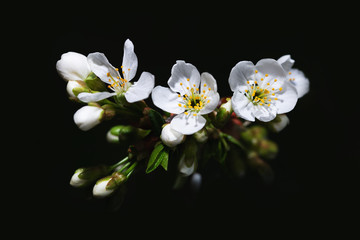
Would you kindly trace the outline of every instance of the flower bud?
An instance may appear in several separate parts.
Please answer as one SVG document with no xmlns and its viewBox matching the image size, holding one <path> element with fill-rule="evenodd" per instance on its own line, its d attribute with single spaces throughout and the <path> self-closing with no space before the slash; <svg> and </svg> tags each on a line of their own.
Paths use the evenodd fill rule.
<svg viewBox="0 0 360 240">
<path fill-rule="evenodd" d="M 276 143 L 272 141 L 264 139 L 262 139 L 258 144 L 258 152 L 260 156 L 266 158 L 271 159 L 276 157 L 278 151 L 278 147 Z"/>
<path fill-rule="evenodd" d="M 267 123 L 270 129 L 271 130 L 275 132 L 279 132 L 283 130 L 289 123 L 289 118 L 285 115 L 287 114 L 279 114 L 275 119 Z"/>
<path fill-rule="evenodd" d="M 174 147 L 183 142 L 183 141 L 185 137 L 186 136 L 173 129 L 170 125 L 171 124 L 166 124 L 162 129 L 160 137 L 163 143 L 168 146 L 170 147 Z"/>
<path fill-rule="evenodd" d="M 83 92 L 88 91 L 88 90 L 82 81 L 73 81 L 71 80 L 67 82 L 66 90 L 70 97 L 76 98 L 79 93 Z"/>
<path fill-rule="evenodd" d="M 74 114 L 74 121 L 79 128 L 84 131 L 90 130 L 92 128 L 99 124 L 102 120 L 104 113 L 104 109 L 94 106 L 85 106 L 81 108 Z"/>
<path fill-rule="evenodd" d="M 186 176 L 190 176 L 192 174 L 196 171 L 198 162 L 197 158 L 198 150 L 198 145 L 194 139 L 193 138 L 189 138 L 185 143 L 184 150 L 181 157 L 180 158 L 178 168 L 181 173 Z"/>
<path fill-rule="evenodd" d="M 232 110 L 231 103 L 231 99 L 229 98 L 226 99 L 227 102 L 223 103 L 220 107 L 219 110 L 216 115 L 215 121 L 213 122 L 216 127 L 221 128 L 227 123 L 231 116 Z"/>
<path fill-rule="evenodd" d="M 205 143 L 208 139 L 209 134 L 207 129 L 205 128 L 204 128 L 200 130 L 193 135 L 196 141 L 200 143 Z"/>
<path fill-rule="evenodd" d="M 245 141 L 252 144 L 257 144 L 259 141 L 267 136 L 267 132 L 265 128 L 261 126 L 253 126 L 251 127 L 250 127 L 245 131 L 241 133 L 241 138 Z"/>
<path fill-rule="evenodd" d="M 109 172 L 109 168 L 103 165 L 100 165 L 100 166 L 84 168 L 80 168 L 76 170 L 72 177 L 70 181 L 70 185 L 74 187 L 81 187 L 86 186 L 90 183 L 101 177 Z"/>
<path fill-rule="evenodd" d="M 118 125 L 113 127 L 112 127 L 109 132 L 107 137 L 108 141 L 115 142 L 121 142 L 134 143 L 141 139 L 145 138 L 151 131 L 152 130 L 147 130 L 139 128 L 129 125 Z M 118 138 L 117 139 L 117 140 L 114 139 Z"/>
<path fill-rule="evenodd" d="M 106 197 L 110 195 L 123 183 L 127 180 L 127 178 L 124 174 L 116 172 L 115 172 L 111 175 L 103 178 L 97 181 L 93 189 L 93 196 L 101 198 Z"/>
</svg>

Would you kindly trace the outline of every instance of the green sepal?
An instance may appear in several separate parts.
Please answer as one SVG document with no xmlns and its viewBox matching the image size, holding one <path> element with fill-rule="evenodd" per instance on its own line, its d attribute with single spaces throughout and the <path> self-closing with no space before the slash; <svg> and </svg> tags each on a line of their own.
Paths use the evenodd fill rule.
<svg viewBox="0 0 360 240">
<path fill-rule="evenodd" d="M 166 170 L 167 170 L 169 154 L 169 148 L 165 146 L 160 142 L 155 146 L 150 156 L 146 171 L 146 173 L 149 173 L 153 171 L 160 165 Z"/>
<path fill-rule="evenodd" d="M 118 187 L 124 182 L 128 179 L 127 178 L 124 174 L 118 172 L 114 172 L 111 176 L 111 178 L 109 182 L 107 183 L 106 188 L 108 190 L 116 189 Z"/>
<path fill-rule="evenodd" d="M 100 91 L 104 91 L 106 90 L 106 86 L 104 82 L 102 82 L 93 72 L 91 73 L 90 73 L 84 81 L 87 87 L 91 89 L 91 90 Z"/>
</svg>

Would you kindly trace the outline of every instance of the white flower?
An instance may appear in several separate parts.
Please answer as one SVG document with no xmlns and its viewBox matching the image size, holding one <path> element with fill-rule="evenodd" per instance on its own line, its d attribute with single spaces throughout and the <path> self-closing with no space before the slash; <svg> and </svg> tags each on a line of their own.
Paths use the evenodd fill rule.
<svg viewBox="0 0 360 240">
<path fill-rule="evenodd" d="M 255 65 L 249 61 L 242 61 L 235 65 L 231 71 L 229 78 L 230 89 L 234 92 L 232 99 L 232 107 L 237 116 L 249 121 L 255 121 L 255 117 L 261 121 L 268 122 L 275 118 L 277 114 L 285 113 L 291 111 L 296 104 L 298 98 L 296 88 L 287 80 L 287 76 L 282 66 L 275 59 L 262 59 Z"/>
<path fill-rule="evenodd" d="M 87 60 L 87 57 L 81 54 L 74 52 L 69 52 L 62 54 L 61 59 L 56 62 L 56 68 L 59 74 L 64 80 L 68 81 L 67 86 L 67 91 L 70 96 L 75 97 L 75 96 L 72 90 L 77 87 L 83 87 L 84 85 L 83 81 L 86 79 L 91 72 L 91 70 Z"/>
<path fill-rule="evenodd" d="M 130 82 L 134 77 L 136 73 L 138 64 L 138 60 L 134 50 L 134 45 L 129 39 L 125 41 L 123 60 L 121 68 L 121 73 L 120 75 L 119 70 L 111 65 L 103 53 L 96 52 L 88 55 L 88 62 L 92 71 L 105 83 L 110 84 L 108 87 L 113 92 L 81 93 L 77 97 L 84 102 L 95 102 L 117 95 L 124 94 L 126 100 L 130 103 L 136 102 L 147 98 L 150 94 L 154 86 L 154 76 L 146 71 L 142 73 L 138 81 L 132 84 Z"/>
<path fill-rule="evenodd" d="M 86 131 L 94 127 L 100 123 L 104 113 L 104 111 L 102 108 L 94 106 L 85 106 L 81 108 L 74 114 L 74 121 L 79 128 L 84 131 Z"/>
<path fill-rule="evenodd" d="M 169 88 L 158 86 L 153 89 L 152 94 L 152 99 L 155 105 L 163 110 L 171 113 L 178 114 L 177 116 L 173 118 L 170 124 L 173 129 L 185 135 L 190 135 L 202 129 L 206 123 L 206 119 L 202 116 L 211 112 L 215 109 L 218 104 L 220 96 L 217 92 L 217 85 L 215 80 L 211 74 L 207 73 L 202 73 L 201 76 L 196 67 L 183 61 L 177 61 L 177 63 L 172 67 L 170 79 L 168 81 Z"/>
<path fill-rule="evenodd" d="M 164 127 L 163 128 L 160 137 L 163 143 L 168 146 L 170 147 L 174 147 L 181 143 L 183 140 L 185 136 L 181 133 L 173 129 L 172 128 L 170 124 L 168 124 Z"/>
<path fill-rule="evenodd" d="M 292 68 L 293 64 L 294 64 L 295 60 L 291 59 L 291 55 L 284 55 L 277 60 L 278 63 L 280 63 L 287 74 L 287 79 L 294 85 L 296 89 L 298 94 L 298 98 L 300 98 L 306 94 L 309 90 L 309 81 L 305 76 L 303 72 L 297 69 Z"/>
</svg>

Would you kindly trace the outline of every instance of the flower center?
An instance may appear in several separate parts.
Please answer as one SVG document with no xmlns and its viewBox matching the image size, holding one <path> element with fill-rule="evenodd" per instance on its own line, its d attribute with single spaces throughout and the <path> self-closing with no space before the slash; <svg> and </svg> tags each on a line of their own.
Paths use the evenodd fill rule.
<svg viewBox="0 0 360 240">
<path fill-rule="evenodd" d="M 108 88 L 119 94 L 127 91 L 127 90 L 131 85 L 131 84 L 126 78 L 126 73 L 124 70 L 122 71 L 123 79 L 119 73 L 119 69 L 117 68 L 114 69 L 118 72 L 116 73 L 118 73 L 116 77 L 113 77 L 108 71 L 107 75 L 109 78 L 108 80 L 110 85 L 108 85 Z M 129 72 L 130 70 L 130 68 L 126 70 Z M 123 68 L 123 66 L 120 67 Z"/>
<path fill-rule="evenodd" d="M 274 101 L 278 100 L 277 95 L 278 92 L 282 91 L 282 87 L 275 89 L 272 85 L 277 82 L 277 78 L 271 81 L 267 81 L 267 83 L 264 83 L 264 78 L 260 78 L 260 82 L 252 80 L 248 80 L 247 83 L 247 89 L 246 89 L 244 94 L 249 100 L 251 102 L 256 106 L 265 106 L 270 107 L 273 101 Z M 265 74 L 265 78 L 269 76 L 268 74 Z M 257 71 L 254 72 L 257 73 Z"/>
<path fill-rule="evenodd" d="M 203 84 L 203 90 L 200 92 L 196 85 L 196 84 L 191 85 L 187 84 L 189 86 L 185 87 L 183 83 L 180 83 L 180 85 L 183 89 L 186 94 L 183 95 L 179 94 L 178 96 L 181 100 L 180 99 L 179 107 L 184 107 L 185 109 L 185 114 L 188 115 L 189 113 L 194 115 L 192 116 L 197 116 L 200 110 L 204 108 L 206 104 L 210 102 L 210 99 L 208 99 L 208 95 L 211 90 L 211 88 L 206 88 L 208 84 Z M 187 82 L 191 81 L 187 78 Z"/>
</svg>

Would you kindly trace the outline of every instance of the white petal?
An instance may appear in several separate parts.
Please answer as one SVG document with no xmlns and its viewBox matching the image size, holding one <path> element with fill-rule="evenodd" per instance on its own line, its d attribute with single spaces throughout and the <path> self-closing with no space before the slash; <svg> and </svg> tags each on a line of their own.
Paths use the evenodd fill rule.
<svg viewBox="0 0 360 240">
<path fill-rule="evenodd" d="M 56 69 L 63 79 L 70 81 L 70 80 L 74 81 L 79 80 L 84 80 L 91 72 L 90 68 L 88 64 L 86 56 L 83 55 L 75 52 L 67 52 L 69 53 L 62 54 L 61 58 L 56 64 Z"/>
<path fill-rule="evenodd" d="M 179 114 L 185 111 L 184 107 L 180 107 L 179 104 L 183 104 L 184 103 L 182 97 L 178 97 L 178 93 L 173 92 L 171 89 L 160 86 L 156 86 L 152 91 L 152 100 L 155 105 L 156 106 L 161 109 L 165 111 L 170 113 Z"/>
<path fill-rule="evenodd" d="M 229 78 L 229 83 L 230 87 L 233 92 L 237 89 L 238 86 L 242 85 L 246 85 L 246 81 L 252 79 L 255 72 L 255 67 L 253 63 L 249 61 L 242 61 L 238 63 L 232 68 Z"/>
<path fill-rule="evenodd" d="M 281 57 L 276 61 L 283 67 L 283 68 L 285 72 L 289 72 L 293 65 L 294 65 L 295 61 L 296 60 L 291 59 L 291 56 L 289 55 L 285 55 Z"/>
<path fill-rule="evenodd" d="M 236 114 L 238 116 L 246 120 L 251 121 L 255 121 L 254 115 L 253 113 L 254 109 L 254 105 L 249 100 L 245 95 L 244 97 L 244 93 L 239 91 L 240 90 L 236 90 L 234 93 L 233 97 L 231 99 L 232 102 L 231 102 L 233 110 Z"/>
<path fill-rule="evenodd" d="M 279 114 L 286 113 L 292 110 L 295 106 L 297 102 L 298 98 L 298 95 L 295 86 L 293 86 L 293 84 L 286 82 L 287 83 L 283 85 L 283 87 L 282 91 L 278 92 L 276 96 L 277 96 L 278 100 L 276 100 L 277 113 Z"/>
<path fill-rule="evenodd" d="M 217 85 L 216 81 L 212 75 L 209 73 L 205 72 L 201 74 L 200 81 L 201 82 L 200 91 L 202 92 L 203 90 L 208 91 L 209 87 L 211 90 L 209 91 L 217 92 Z"/>
<path fill-rule="evenodd" d="M 185 135 L 190 135 L 200 130 L 204 127 L 206 123 L 206 119 L 200 115 L 195 116 L 192 114 L 185 115 L 185 113 L 182 113 L 173 118 L 170 124 L 173 129 Z"/>
<path fill-rule="evenodd" d="M 109 81 L 108 72 L 116 81 L 117 77 L 120 77 L 119 73 L 115 69 L 109 62 L 105 55 L 102 53 L 96 52 L 88 55 L 87 59 L 91 69 L 95 74 L 97 76 L 104 82 L 109 84 Z"/>
<path fill-rule="evenodd" d="M 216 108 L 219 103 L 220 97 L 218 93 L 216 92 L 217 93 L 212 93 L 212 95 L 208 95 L 207 100 L 209 101 L 208 103 L 206 102 L 204 106 L 200 111 L 199 114 L 203 115 L 207 114 L 211 112 Z"/>
<path fill-rule="evenodd" d="M 86 103 L 91 102 L 96 102 L 110 97 L 116 95 L 116 93 L 105 92 L 89 93 L 82 92 L 77 96 L 79 100 Z"/>
<path fill-rule="evenodd" d="M 128 39 L 127 39 L 124 44 L 124 49 L 122 65 L 123 66 L 122 68 L 123 74 L 125 79 L 129 81 L 133 79 L 136 74 L 137 69 L 138 65 L 138 60 L 136 55 L 134 51 L 134 46 L 132 42 Z"/>
<path fill-rule="evenodd" d="M 257 76 L 261 76 L 262 79 L 263 77 L 265 81 L 269 81 L 267 79 L 273 80 L 271 79 L 276 79 L 279 81 L 285 81 L 286 77 L 286 74 L 283 68 L 282 67 L 276 60 L 272 59 L 261 59 L 263 60 L 259 60 L 256 65 L 256 70 L 258 70 Z"/>
<path fill-rule="evenodd" d="M 189 63 L 185 63 L 185 61 L 178 60 L 175 65 L 173 65 L 171 72 L 171 76 L 168 82 L 169 87 L 175 92 L 179 92 L 182 95 L 184 95 L 189 91 L 185 88 L 189 87 L 189 89 L 194 88 L 198 88 L 200 81 L 200 74 L 196 67 Z M 189 81 L 186 80 L 189 79 Z M 182 83 L 182 85 L 179 84 Z"/>
<path fill-rule="evenodd" d="M 306 78 L 303 72 L 297 69 L 292 69 L 290 70 L 291 74 L 287 76 L 291 79 L 290 82 L 294 85 L 296 89 L 298 94 L 298 98 L 300 98 L 309 92 L 309 86 L 310 84 L 308 78 Z"/>
<path fill-rule="evenodd" d="M 74 97 L 76 97 L 74 93 L 73 94 L 73 89 L 76 88 L 80 88 L 84 87 L 79 83 L 79 79 L 78 81 L 74 81 L 70 80 L 70 82 L 69 80 L 66 87 L 67 93 L 68 91 L 69 96 Z"/>
<path fill-rule="evenodd" d="M 154 77 L 155 76 L 150 73 L 146 72 L 143 72 L 140 77 L 138 81 L 136 82 L 126 91 L 125 96 L 126 100 L 130 103 L 136 102 L 144 99 L 148 98 L 154 87 L 155 82 Z"/>
<path fill-rule="evenodd" d="M 262 106 L 258 105 L 254 107 L 254 116 L 259 120 L 264 122 L 268 122 L 272 120 L 276 117 L 276 113 L 277 109 L 274 105 L 273 103 L 272 105 L 268 106 Z"/>
<path fill-rule="evenodd" d="M 181 133 L 173 129 L 170 124 L 168 124 L 164 127 L 163 128 L 160 137 L 163 143 L 168 146 L 170 147 L 174 147 L 181 143 L 184 139 L 184 135 Z"/>
</svg>

